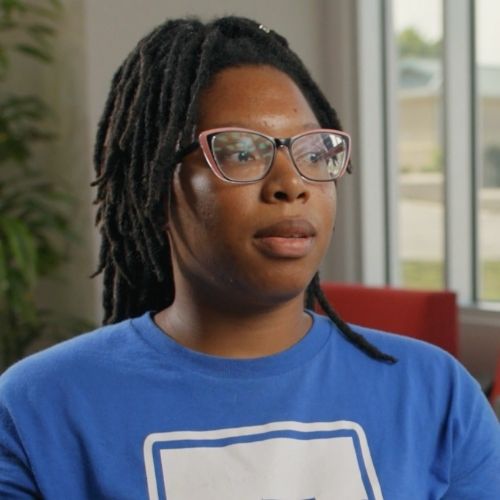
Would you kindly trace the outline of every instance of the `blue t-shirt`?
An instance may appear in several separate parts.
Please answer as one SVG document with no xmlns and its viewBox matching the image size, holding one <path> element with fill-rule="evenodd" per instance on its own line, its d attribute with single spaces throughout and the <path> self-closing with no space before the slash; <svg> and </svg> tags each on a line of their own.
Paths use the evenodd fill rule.
<svg viewBox="0 0 500 500">
<path fill-rule="evenodd" d="M 231 359 L 194 352 L 173 341 L 155 325 L 149 313 L 81 336 L 21 361 L 0 377 L 0 499 L 44 498 L 50 500 L 150 499 L 187 500 L 284 500 L 437 499 L 498 500 L 500 496 L 500 432 L 498 422 L 476 382 L 456 360 L 438 348 L 410 339 L 356 327 L 371 342 L 399 359 L 395 366 L 374 360 L 346 341 L 329 319 L 313 314 L 313 327 L 297 344 L 279 354 L 253 359 Z"/>
</svg>

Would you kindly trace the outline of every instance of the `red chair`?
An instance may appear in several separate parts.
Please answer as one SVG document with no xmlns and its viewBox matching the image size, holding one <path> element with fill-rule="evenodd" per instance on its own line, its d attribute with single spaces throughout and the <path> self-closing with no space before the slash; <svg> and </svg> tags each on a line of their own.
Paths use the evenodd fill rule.
<svg viewBox="0 0 500 500">
<path fill-rule="evenodd" d="M 405 335 L 426 341 L 441 347 L 458 358 L 458 310 L 455 293 L 450 291 L 430 291 L 412 290 L 388 287 L 374 287 L 355 284 L 323 282 L 321 286 L 329 302 L 338 313 L 342 319 L 350 323 Z"/>
<path fill-rule="evenodd" d="M 497 361 L 495 378 L 493 382 L 493 386 L 489 397 L 491 404 L 495 410 L 498 417 L 500 418 L 500 355 Z"/>
</svg>

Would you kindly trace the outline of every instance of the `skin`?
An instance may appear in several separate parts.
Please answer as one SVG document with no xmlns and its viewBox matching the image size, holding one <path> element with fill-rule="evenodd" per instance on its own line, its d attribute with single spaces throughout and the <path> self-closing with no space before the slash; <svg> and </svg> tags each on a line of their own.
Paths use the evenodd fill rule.
<svg viewBox="0 0 500 500">
<path fill-rule="evenodd" d="M 259 357 L 279 352 L 291 346 L 306 334 L 312 320 L 303 307 L 304 293 L 327 250 L 335 222 L 336 200 L 336 186 L 334 182 L 316 183 L 302 179 L 294 167 L 286 150 L 280 148 L 268 177 L 254 184 L 234 185 L 218 179 L 209 169 L 200 148 L 186 158 L 176 171 L 173 182 L 172 201 L 168 211 L 168 235 L 171 245 L 176 295 L 172 305 L 155 316 L 156 323 L 170 336 L 188 348 L 209 354 L 239 358 Z M 298 87 L 287 75 L 269 66 L 243 66 L 222 70 L 200 97 L 198 132 L 217 127 L 232 126 L 248 128 L 276 137 L 289 137 L 319 126 L 315 115 Z M 316 231 L 303 255 L 292 257 L 268 252 L 255 236 L 259 230 L 270 225 L 291 220 L 307 220 Z"/>
</svg>

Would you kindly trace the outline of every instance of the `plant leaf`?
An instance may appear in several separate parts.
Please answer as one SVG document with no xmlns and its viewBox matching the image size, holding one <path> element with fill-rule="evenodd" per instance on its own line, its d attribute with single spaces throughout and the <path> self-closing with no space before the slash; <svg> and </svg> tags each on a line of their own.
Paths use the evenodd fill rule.
<svg viewBox="0 0 500 500">
<path fill-rule="evenodd" d="M 42 24 L 35 23 L 35 24 L 28 25 L 26 28 L 27 32 L 36 37 L 49 37 L 54 36 L 56 32 L 55 28 Z"/>
<path fill-rule="evenodd" d="M 7 257 L 6 252 L 4 248 L 4 244 L 0 239 L 0 295 L 4 295 L 8 288 L 8 284 Z"/>
<path fill-rule="evenodd" d="M 46 49 L 25 43 L 20 43 L 15 45 L 15 49 L 27 55 L 46 62 L 51 62 L 53 58 L 47 49 Z"/>
<path fill-rule="evenodd" d="M 7 250 L 12 260 L 9 264 L 14 264 L 28 287 L 33 287 L 36 279 L 37 260 L 36 249 L 36 244 L 32 234 L 27 226 L 22 221 L 6 217 L 0 218 L 0 230 L 5 240 Z"/>
</svg>

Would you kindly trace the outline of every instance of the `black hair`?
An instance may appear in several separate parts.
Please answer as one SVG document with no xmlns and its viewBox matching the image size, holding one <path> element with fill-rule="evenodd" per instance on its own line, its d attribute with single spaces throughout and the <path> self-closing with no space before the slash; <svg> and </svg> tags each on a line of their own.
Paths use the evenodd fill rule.
<svg viewBox="0 0 500 500">
<path fill-rule="evenodd" d="M 301 61 L 289 47 L 285 38 L 251 20 L 238 17 L 224 17 L 205 24 L 194 18 L 171 20 L 164 23 L 139 42 L 114 75 L 110 91 L 98 129 L 94 157 L 98 207 L 96 219 L 102 237 L 98 268 L 95 274 L 103 273 L 103 293 L 104 323 L 114 323 L 126 318 L 139 315 L 149 310 L 159 311 L 172 303 L 175 294 L 169 243 L 165 230 L 164 195 L 170 192 L 178 152 L 193 142 L 197 117 L 197 108 L 200 91 L 209 85 L 215 74 L 227 67 L 254 64 L 272 66 L 290 76 L 302 91 L 321 125 L 327 128 L 341 129 L 339 119 Z M 347 325 L 330 306 L 320 287 L 317 272 L 306 291 L 305 306 L 312 309 L 317 301 L 347 339 L 371 357 L 393 363 L 395 359 L 379 350 Z"/>
</svg>

